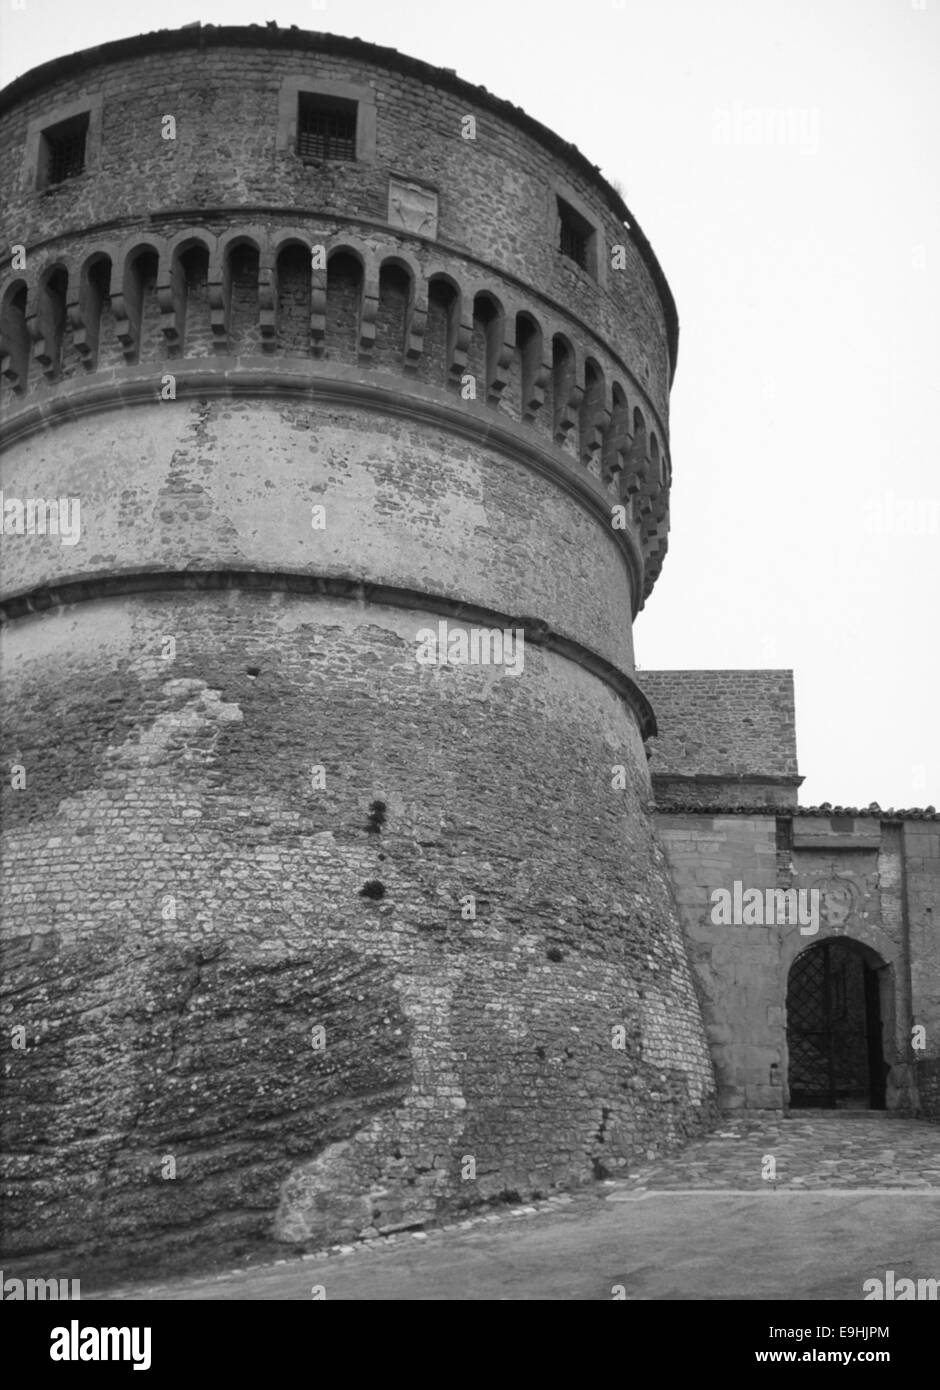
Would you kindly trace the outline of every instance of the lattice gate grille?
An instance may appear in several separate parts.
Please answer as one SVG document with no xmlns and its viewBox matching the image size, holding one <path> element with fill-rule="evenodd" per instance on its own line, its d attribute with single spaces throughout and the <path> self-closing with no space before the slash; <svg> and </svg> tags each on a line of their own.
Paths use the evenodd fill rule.
<svg viewBox="0 0 940 1390">
<path fill-rule="evenodd" d="M 790 1104 L 795 1107 L 867 1106 L 873 1102 L 869 1073 L 868 1006 L 866 1002 L 866 967 L 860 957 L 843 942 L 825 942 L 804 952 L 793 964 L 788 981 L 787 1022 Z"/>
<path fill-rule="evenodd" d="M 790 1098 L 793 1105 L 826 1103 L 831 1100 L 827 953 L 824 947 L 806 952 L 796 960 L 791 971 L 787 999 Z"/>
</svg>

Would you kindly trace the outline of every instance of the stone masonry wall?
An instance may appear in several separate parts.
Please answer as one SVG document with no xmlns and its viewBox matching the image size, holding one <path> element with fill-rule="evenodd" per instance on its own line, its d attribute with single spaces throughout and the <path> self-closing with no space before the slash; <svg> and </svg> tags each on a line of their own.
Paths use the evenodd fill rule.
<svg viewBox="0 0 940 1390">
<path fill-rule="evenodd" d="M 171 570 L 262 570 L 350 577 L 450 596 L 521 617 L 535 615 L 628 671 L 633 665 L 630 579 L 609 527 L 599 525 L 560 488 L 493 448 L 472 445 L 425 424 L 352 407 L 332 409 L 318 401 L 276 402 L 242 399 L 169 401 L 86 418 L 79 432 L 53 428 L 5 450 L 2 480 L 6 497 L 75 497 L 81 502 L 81 538 L 72 546 L 51 535 L 5 536 L 1 575 L 8 595 L 76 577 Z M 314 505 L 324 507 L 322 530 L 312 527 Z"/>
<path fill-rule="evenodd" d="M 483 668 L 425 669 L 414 662 L 414 631 L 435 616 L 297 595 L 199 592 L 92 600 L 8 623 L 4 644 L 4 764 L 25 768 L 25 788 L 3 787 L 6 926 L 4 1036 L 24 1027 L 29 1049 L 9 1052 L 3 1087 L 5 1268 L 28 1255 L 78 1261 L 82 1275 L 235 1256 L 273 1239 L 313 1245 L 423 1220 L 513 1193 L 523 1197 L 621 1170 L 680 1144 L 714 1118 L 714 1081 L 664 861 L 646 816 L 646 762 L 632 715 L 607 687 L 572 662 L 532 647 L 518 677 Z M 626 789 L 611 788 L 611 765 L 627 767 Z"/>
<path fill-rule="evenodd" d="M 659 735 L 651 744 L 651 771 L 660 804 L 743 804 L 796 803 L 797 768 L 793 674 L 787 670 L 681 670 L 653 671 L 644 669 L 638 679 L 656 709 Z M 785 786 L 774 786 L 776 779 L 787 779 Z"/>
<path fill-rule="evenodd" d="M 902 834 L 907 912 L 910 924 L 910 945 L 912 1008 L 912 1024 L 925 1028 L 925 1048 L 916 1054 L 916 1069 L 921 1115 L 940 1121 L 940 822 L 908 822 L 903 823 Z"/>
<path fill-rule="evenodd" d="M 918 1085 L 920 1106 L 919 1117 L 940 1123 L 940 1059 L 932 1058 L 919 1062 L 917 1066 Z"/>
</svg>

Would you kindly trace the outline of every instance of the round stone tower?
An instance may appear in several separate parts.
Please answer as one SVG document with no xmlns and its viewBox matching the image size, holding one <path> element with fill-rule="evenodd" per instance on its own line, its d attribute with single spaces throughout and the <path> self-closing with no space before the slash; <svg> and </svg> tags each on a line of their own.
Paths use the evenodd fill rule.
<svg viewBox="0 0 940 1390">
<path fill-rule="evenodd" d="M 194 27 L 114 43 L 42 65 L 0 93 L 3 192 L 2 379 L 5 1007 L 5 1258 L 68 1255 L 78 1273 L 236 1254 L 270 1240 L 316 1246 L 620 1172 L 698 1132 L 714 1115 L 713 1073 L 666 868 L 651 825 L 645 743 L 655 716 L 633 677 L 631 622 L 653 585 L 666 548 L 669 461 L 667 407 L 678 333 L 673 300 L 650 246 L 617 194 L 579 152 L 517 109 L 447 72 L 357 40 L 293 30 Z"/>
</svg>

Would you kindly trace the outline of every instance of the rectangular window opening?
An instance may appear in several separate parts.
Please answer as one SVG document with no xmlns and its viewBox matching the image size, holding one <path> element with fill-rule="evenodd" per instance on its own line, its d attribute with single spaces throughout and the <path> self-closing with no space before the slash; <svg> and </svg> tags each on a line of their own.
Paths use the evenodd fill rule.
<svg viewBox="0 0 940 1390">
<path fill-rule="evenodd" d="M 298 99 L 298 116 L 296 153 L 302 158 L 325 160 L 356 160 L 357 105 L 355 101 L 300 93 Z"/>
<path fill-rule="evenodd" d="M 86 144 L 89 122 L 89 115 L 85 113 L 45 130 L 42 135 L 42 144 L 45 157 L 45 187 L 60 184 L 83 173 L 85 168 Z"/>
<path fill-rule="evenodd" d="M 572 260 L 583 269 L 593 274 L 592 259 L 593 255 L 594 227 L 562 198 L 557 199 L 560 228 L 559 235 L 559 249 L 563 255 Z"/>
</svg>

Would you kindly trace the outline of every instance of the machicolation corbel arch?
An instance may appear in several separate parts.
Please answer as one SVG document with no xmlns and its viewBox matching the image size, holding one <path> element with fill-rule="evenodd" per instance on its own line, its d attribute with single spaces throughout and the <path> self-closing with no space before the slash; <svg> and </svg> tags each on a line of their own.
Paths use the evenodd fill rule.
<svg viewBox="0 0 940 1390">
<path fill-rule="evenodd" d="M 471 377 L 476 400 L 529 428 L 546 454 L 557 450 L 586 471 L 612 501 L 626 503 L 645 562 L 644 597 L 650 592 L 667 549 L 670 461 L 659 440 L 666 434 L 652 403 L 610 347 L 584 335 L 587 328 L 534 292 L 493 273 L 468 278 L 465 259 L 373 235 L 368 242 L 333 228 L 274 231 L 248 223 L 215 236 L 198 226 L 121 242 L 88 238 L 89 245 L 64 256 L 56 245 L 29 254 L 30 274 L 11 273 L 0 286 L 0 374 L 8 401 L 5 438 L 47 418 L 40 408 L 45 387 L 70 384 L 69 399 L 79 407 L 80 382 L 130 379 L 130 369 L 196 361 L 211 354 L 241 365 L 262 354 L 273 360 L 314 359 L 310 389 L 338 363 L 404 374 L 420 389 L 446 390 L 462 407 L 461 385 Z"/>
</svg>

